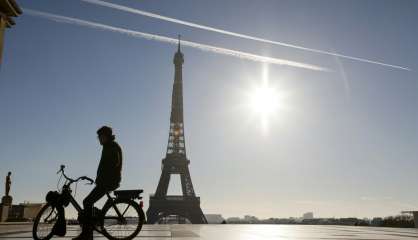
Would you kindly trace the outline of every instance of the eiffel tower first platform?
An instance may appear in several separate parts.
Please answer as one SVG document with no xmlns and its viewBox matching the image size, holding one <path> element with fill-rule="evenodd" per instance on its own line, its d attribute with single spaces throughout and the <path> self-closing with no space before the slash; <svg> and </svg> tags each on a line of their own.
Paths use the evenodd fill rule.
<svg viewBox="0 0 418 240">
<path fill-rule="evenodd" d="M 174 215 L 187 219 L 194 224 L 201 224 L 208 223 L 200 207 L 200 198 L 196 196 L 193 187 L 188 166 L 190 162 L 186 156 L 186 152 L 184 132 L 183 109 L 183 99 L 182 66 L 184 62 L 184 57 L 180 50 L 180 40 L 179 38 L 178 49 L 174 56 L 175 73 L 172 96 L 169 137 L 166 156 L 162 161 L 162 171 L 158 185 L 155 194 L 150 196 L 149 207 L 147 211 L 147 219 L 148 223 L 152 224 L 157 222 L 163 218 Z M 180 174 L 182 189 L 182 195 L 176 196 L 168 196 L 167 193 L 171 174 Z"/>
</svg>

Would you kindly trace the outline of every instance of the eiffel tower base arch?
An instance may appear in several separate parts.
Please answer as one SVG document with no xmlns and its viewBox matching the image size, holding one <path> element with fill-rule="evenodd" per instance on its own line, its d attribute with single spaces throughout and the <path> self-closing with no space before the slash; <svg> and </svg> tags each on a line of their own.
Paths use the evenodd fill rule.
<svg viewBox="0 0 418 240">
<path fill-rule="evenodd" d="M 150 205 L 147 211 L 147 223 L 154 224 L 158 222 L 161 218 L 172 215 L 180 216 L 185 218 L 189 220 L 193 224 L 206 224 L 207 222 L 205 217 L 200 207 L 200 201 L 199 197 L 170 196 L 166 196 L 165 198 L 160 198 L 150 197 Z"/>
</svg>

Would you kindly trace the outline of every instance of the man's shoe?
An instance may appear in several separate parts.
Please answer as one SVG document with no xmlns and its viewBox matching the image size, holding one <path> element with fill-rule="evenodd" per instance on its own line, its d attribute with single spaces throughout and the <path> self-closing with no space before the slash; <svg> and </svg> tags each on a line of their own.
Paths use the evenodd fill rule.
<svg viewBox="0 0 418 240">
<path fill-rule="evenodd" d="M 84 232 L 83 231 L 80 235 L 74 238 L 71 239 L 74 240 L 93 240 L 93 235 L 92 233 L 90 234 Z"/>
<path fill-rule="evenodd" d="M 82 229 L 82 231 L 79 236 L 76 237 L 71 240 L 93 240 L 93 229 L 89 226 L 83 226 Z"/>
</svg>

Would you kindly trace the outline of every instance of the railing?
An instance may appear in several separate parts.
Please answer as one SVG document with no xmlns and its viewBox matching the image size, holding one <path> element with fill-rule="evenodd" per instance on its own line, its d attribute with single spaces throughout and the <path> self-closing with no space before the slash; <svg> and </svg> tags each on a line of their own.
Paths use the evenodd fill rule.
<svg viewBox="0 0 418 240">
<path fill-rule="evenodd" d="M 192 196 L 185 196 L 179 195 L 165 196 L 157 197 L 153 194 L 151 194 L 150 197 L 150 199 L 161 200 L 181 201 L 189 201 L 187 200 L 196 201 L 200 201 L 200 197 Z"/>
</svg>

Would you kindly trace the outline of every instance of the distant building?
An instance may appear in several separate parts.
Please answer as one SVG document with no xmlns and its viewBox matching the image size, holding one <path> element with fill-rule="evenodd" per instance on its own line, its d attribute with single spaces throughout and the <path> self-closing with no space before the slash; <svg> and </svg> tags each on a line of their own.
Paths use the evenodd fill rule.
<svg viewBox="0 0 418 240">
<path fill-rule="evenodd" d="M 249 215 L 245 215 L 244 218 L 244 222 L 249 223 L 258 223 L 259 221 L 259 219 L 257 217 Z"/>
<path fill-rule="evenodd" d="M 12 205 L 10 209 L 9 209 L 7 221 L 19 221 L 23 220 L 24 211 L 24 207 L 21 205 Z"/>
<path fill-rule="evenodd" d="M 24 210 L 23 214 L 23 218 L 28 220 L 33 221 L 41 209 L 44 205 L 45 204 L 39 203 L 23 203 Z"/>
<path fill-rule="evenodd" d="M 306 219 L 302 219 L 302 222 L 301 220 L 300 224 L 311 225 L 316 225 L 323 224 L 324 222 L 324 220 L 322 219 L 317 218 L 317 219 L 312 218 L 308 218 Z"/>
<path fill-rule="evenodd" d="M 418 211 L 403 211 L 402 214 L 406 214 L 407 213 L 412 214 L 414 221 L 415 228 L 418 228 Z"/>
<path fill-rule="evenodd" d="M 238 217 L 231 217 L 225 220 L 227 221 L 225 222 L 230 223 L 241 223 L 241 219 Z"/>
<path fill-rule="evenodd" d="M 383 222 L 383 218 L 380 217 L 376 217 L 372 219 L 370 223 L 372 226 L 381 226 Z"/>
<path fill-rule="evenodd" d="M 339 220 L 340 224 L 339 225 L 355 226 L 358 225 L 359 220 L 357 218 L 353 218 L 352 217 L 348 218 L 340 218 Z"/>
<path fill-rule="evenodd" d="M 33 221 L 36 216 L 40 210 L 44 205 L 45 204 L 39 203 L 30 203 L 26 202 L 18 205 L 12 205 L 8 211 L 8 216 L 7 221 Z"/>
<path fill-rule="evenodd" d="M 302 218 L 305 219 L 313 219 L 314 217 L 314 216 L 313 212 L 308 212 L 304 213 Z"/>
<path fill-rule="evenodd" d="M 220 224 L 224 221 L 226 220 L 221 216 L 223 215 L 219 214 L 205 214 L 206 219 L 209 225 L 210 224 Z"/>
<path fill-rule="evenodd" d="M 269 219 L 260 220 L 260 223 L 263 224 L 296 224 L 297 222 L 295 218 L 267 218 Z"/>
</svg>

